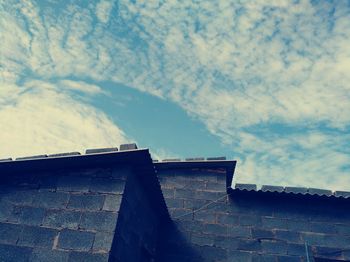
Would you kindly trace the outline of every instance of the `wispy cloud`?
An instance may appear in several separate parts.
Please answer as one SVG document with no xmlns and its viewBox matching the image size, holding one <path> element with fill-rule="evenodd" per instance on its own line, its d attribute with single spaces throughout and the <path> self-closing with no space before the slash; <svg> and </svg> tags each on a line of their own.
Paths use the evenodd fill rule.
<svg viewBox="0 0 350 262">
<path fill-rule="evenodd" d="M 82 152 L 87 148 L 114 146 L 129 140 L 125 134 L 104 114 L 96 109 L 71 98 L 68 93 L 63 93 L 53 85 L 49 83 L 38 81 L 33 81 L 16 88 L 26 91 L 12 96 L 12 100 L 4 99 L 5 94 L 1 92 L 0 99 L 0 122 L 1 130 L 0 141 L 1 143 L 0 158 L 22 156 L 37 154 L 65 152 L 75 150 Z M 13 93 L 15 86 L 9 89 Z"/>
<path fill-rule="evenodd" d="M 175 1 L 160 3 L 152 1 L 131 3 L 99 1 L 96 5 L 67 3 L 59 8 L 48 5 L 38 6 L 37 2 L 25 1 L 15 4 L 9 2 L 0 9 L 1 42 L 0 57 L 0 73 L 6 81 L 5 89 L 16 93 L 23 89 L 21 83 L 30 71 L 30 77 L 52 83 L 52 79 L 68 88 L 87 91 L 92 95 L 100 93 L 100 89 L 89 84 L 84 80 L 91 79 L 96 81 L 109 80 L 127 85 L 177 103 L 193 117 L 202 120 L 210 132 L 220 137 L 222 141 L 240 160 L 237 171 L 239 181 L 325 187 L 336 189 L 349 189 L 350 172 L 346 167 L 350 160 L 349 144 L 350 118 L 350 57 L 350 7 L 346 1 L 268 1 L 190 1 L 180 4 Z M 73 78 L 81 82 L 66 81 Z"/>
</svg>

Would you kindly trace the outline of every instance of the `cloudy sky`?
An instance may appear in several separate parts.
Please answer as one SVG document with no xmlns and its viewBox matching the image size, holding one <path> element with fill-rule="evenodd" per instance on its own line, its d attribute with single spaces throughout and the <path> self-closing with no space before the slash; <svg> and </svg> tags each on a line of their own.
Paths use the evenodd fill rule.
<svg viewBox="0 0 350 262">
<path fill-rule="evenodd" d="M 87 148 L 108 147 L 135 140 L 140 147 L 149 147 L 154 158 L 213 156 L 225 155 L 230 159 L 238 159 L 235 182 L 326 188 L 350 191 L 350 1 L 292 1 L 180 0 L 158 1 L 154 0 L 108 1 L 47 0 L 27 1 L 0 0 L 0 158 L 71 151 L 82 151 Z"/>
</svg>

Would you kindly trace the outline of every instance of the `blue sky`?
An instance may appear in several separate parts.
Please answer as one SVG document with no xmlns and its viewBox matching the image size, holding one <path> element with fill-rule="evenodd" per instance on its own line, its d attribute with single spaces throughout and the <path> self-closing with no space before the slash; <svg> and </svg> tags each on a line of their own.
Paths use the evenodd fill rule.
<svg viewBox="0 0 350 262">
<path fill-rule="evenodd" d="M 154 158 L 227 156 L 238 160 L 235 182 L 327 188 L 335 190 L 350 190 L 350 1 L 214 1 L 208 0 L 194 1 L 55 1 L 15 1 L 7 0 L 0 3 L 0 158 L 71 151 L 83 151 L 87 148 L 115 146 L 127 142 L 135 141 L 141 147 L 149 147 Z"/>
</svg>

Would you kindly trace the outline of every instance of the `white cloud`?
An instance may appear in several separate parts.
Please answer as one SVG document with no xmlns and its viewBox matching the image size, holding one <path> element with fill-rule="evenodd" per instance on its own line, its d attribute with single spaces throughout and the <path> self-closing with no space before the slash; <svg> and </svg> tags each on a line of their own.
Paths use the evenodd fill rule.
<svg viewBox="0 0 350 262">
<path fill-rule="evenodd" d="M 12 93 L 15 88 L 21 89 L 26 88 L 27 92 L 21 94 L 17 94 L 7 103 L 3 103 L 10 100 L 1 99 L 7 93 L 1 93 L 0 98 L 0 144 L 1 142 L 0 158 L 24 156 L 36 154 L 65 152 L 70 151 L 78 151 L 83 152 L 88 148 L 108 147 L 117 146 L 122 143 L 129 141 L 126 135 L 104 114 L 95 108 L 79 102 L 71 98 L 68 93 L 61 92 L 50 83 L 35 81 L 20 87 L 9 87 Z"/>
<path fill-rule="evenodd" d="M 62 80 L 58 82 L 58 86 L 61 88 L 66 88 L 70 90 L 74 90 L 79 91 L 93 95 L 100 94 L 105 94 L 106 92 L 104 91 L 98 86 L 90 84 L 80 81 L 64 80 Z"/>
<path fill-rule="evenodd" d="M 112 7 L 113 7 L 114 3 L 114 1 L 102 0 L 96 6 L 96 15 L 101 22 L 103 23 L 107 23 L 109 19 Z"/>
<path fill-rule="evenodd" d="M 191 115 L 205 123 L 209 131 L 221 138 L 224 143 L 232 148 L 242 161 L 238 166 L 238 180 L 263 183 L 275 183 L 338 188 L 349 186 L 349 174 L 342 167 L 349 163 L 349 152 L 344 149 L 348 143 L 347 131 L 350 125 L 350 74 L 350 9 L 340 0 L 330 6 L 325 2 L 311 3 L 307 1 L 273 1 L 240 2 L 223 0 L 219 1 L 187 1 L 181 4 L 176 1 L 168 1 L 160 4 L 150 1 L 131 3 L 118 2 L 118 14 L 110 14 L 114 3 L 101 1 L 95 7 L 67 6 L 64 11 L 54 16 L 29 2 L 18 7 L 18 12 L 7 9 L 0 10 L 0 38 L 2 45 L 0 52 L 0 73 L 6 80 L 7 90 L 22 78 L 28 70 L 37 78 L 50 82 L 51 77 L 67 87 L 87 91 L 91 94 L 100 93 L 99 89 L 86 83 L 66 82 L 72 75 L 77 79 L 109 80 L 127 85 L 177 103 Z M 288 131 L 270 129 L 274 125 L 280 125 Z M 100 22 L 93 24 L 92 14 L 96 14 Z M 21 87 L 15 86 L 13 92 L 20 92 Z"/>
</svg>

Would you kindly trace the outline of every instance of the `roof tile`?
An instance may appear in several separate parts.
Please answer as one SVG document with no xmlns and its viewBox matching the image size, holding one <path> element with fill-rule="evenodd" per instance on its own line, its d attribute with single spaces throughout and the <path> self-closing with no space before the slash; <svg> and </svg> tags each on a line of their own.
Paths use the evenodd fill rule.
<svg viewBox="0 0 350 262">
<path fill-rule="evenodd" d="M 241 190 L 256 191 L 257 189 L 257 188 L 256 184 L 246 184 L 236 183 L 235 185 L 235 189 Z"/>
<path fill-rule="evenodd" d="M 261 191 L 266 192 L 278 192 L 280 193 L 284 191 L 284 187 L 280 186 L 267 185 L 263 185 L 261 189 Z"/>
<path fill-rule="evenodd" d="M 350 198 L 350 192 L 346 191 L 335 191 L 334 195 L 337 197 L 339 197 Z"/>
<path fill-rule="evenodd" d="M 48 157 L 58 157 L 69 156 L 73 156 L 80 155 L 80 152 L 69 152 L 65 153 L 61 153 L 53 154 L 48 155 Z"/>
<path fill-rule="evenodd" d="M 308 188 L 308 193 L 312 195 L 317 195 L 322 196 L 320 195 L 330 196 L 332 195 L 332 191 L 330 190 L 321 189 L 313 188 Z"/>
<path fill-rule="evenodd" d="M 288 193 L 301 194 L 306 194 L 308 190 L 307 188 L 303 187 L 285 187 L 285 188 L 284 192 Z"/>
<path fill-rule="evenodd" d="M 46 153 L 45 155 L 38 155 L 23 157 L 16 158 L 15 160 L 25 160 L 38 159 L 47 158 L 47 157 Z"/>
<path fill-rule="evenodd" d="M 221 156 L 217 157 L 208 157 L 207 160 L 210 161 L 222 160 L 226 160 L 226 157 L 224 156 Z"/>
<path fill-rule="evenodd" d="M 110 148 L 105 148 L 91 149 L 87 149 L 85 152 L 85 154 L 92 154 L 99 153 L 114 152 L 118 151 L 118 148 L 117 147 L 114 147 Z"/>
<path fill-rule="evenodd" d="M 137 147 L 136 143 L 131 143 L 129 144 L 124 144 L 120 145 L 120 151 L 129 150 L 133 150 L 137 149 Z"/>
</svg>

